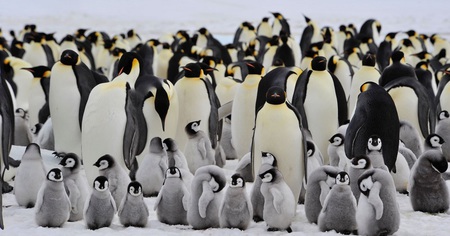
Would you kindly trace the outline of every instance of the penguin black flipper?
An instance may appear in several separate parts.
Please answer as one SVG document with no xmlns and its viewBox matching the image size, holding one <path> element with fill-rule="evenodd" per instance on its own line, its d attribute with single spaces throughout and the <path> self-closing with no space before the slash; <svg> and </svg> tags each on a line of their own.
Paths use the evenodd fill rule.
<svg viewBox="0 0 450 236">
<path fill-rule="evenodd" d="M 337 100 L 338 102 L 338 118 L 339 126 L 343 125 L 344 124 L 348 121 L 348 109 L 346 97 L 345 92 L 338 78 L 332 73 L 329 74 L 332 76 Z"/>
<path fill-rule="evenodd" d="M 418 79 L 420 83 L 424 86 L 427 91 L 429 97 L 433 102 L 433 106 L 434 108 L 434 104 L 435 96 L 434 91 L 432 87 L 432 78 L 433 76 L 431 72 L 425 68 L 428 68 L 428 63 L 426 62 L 419 62 L 416 66 L 415 72 Z M 422 68 L 423 65 L 424 68 Z"/>
<path fill-rule="evenodd" d="M 220 102 L 215 92 L 211 83 L 208 79 L 202 78 L 202 80 L 204 83 L 207 90 L 211 108 L 208 124 L 209 130 L 209 136 L 211 143 L 212 148 L 215 149 L 217 146 L 218 139 L 216 135 L 221 134 L 222 127 L 222 123 L 223 122 L 219 121 L 218 109 L 220 106 Z"/>
<path fill-rule="evenodd" d="M 291 48 L 288 46 L 287 41 L 288 40 L 287 36 L 283 35 L 284 36 L 280 36 L 280 37 L 282 41 L 282 45 L 277 48 L 274 56 L 273 61 L 280 60 L 283 62 L 286 67 L 290 67 L 295 66 L 295 63 L 294 54 Z"/>
<path fill-rule="evenodd" d="M 310 46 L 314 30 L 312 25 L 307 25 L 303 31 L 300 41 L 300 46 L 302 57 L 303 59 Z M 309 22 L 309 18 L 308 18 L 305 16 L 306 21 Z"/>
<path fill-rule="evenodd" d="M 96 84 L 94 76 L 89 68 L 83 63 L 80 64 L 72 66 L 74 74 L 75 74 L 78 90 L 80 93 L 79 119 L 79 121 L 80 131 L 82 126 L 82 121 L 86 104 L 88 100 L 89 95 L 91 91 L 97 84 Z"/>
<path fill-rule="evenodd" d="M 312 70 L 305 69 L 299 77 L 295 86 L 294 94 L 293 96 L 292 103 L 296 108 L 299 112 L 302 117 L 302 126 L 304 129 L 308 129 L 308 122 L 306 118 L 306 115 L 303 104 L 306 97 L 306 88 L 309 81 L 310 75 L 312 72 Z"/>
<path fill-rule="evenodd" d="M 94 70 L 91 70 L 94 79 L 96 84 L 99 85 L 97 84 L 105 83 L 109 82 L 109 79 L 104 75 Z"/>
<path fill-rule="evenodd" d="M 297 109 L 297 108 L 287 101 L 286 100 L 286 104 L 289 109 L 293 111 L 293 112 L 296 116 L 299 122 L 299 126 L 302 134 L 302 140 L 303 142 L 299 145 L 302 145 L 303 149 L 304 165 L 304 173 L 307 173 L 307 157 L 308 159 L 307 150 L 307 142 L 305 136 L 305 130 L 302 125 L 302 119 L 303 119 L 300 112 Z M 307 181 L 307 175 L 304 176 L 306 183 Z M 305 117 L 307 116 L 302 116 Z"/>
<path fill-rule="evenodd" d="M 145 44 L 140 44 L 138 50 L 136 50 L 137 54 L 141 56 L 143 64 L 143 69 L 144 69 L 143 73 L 147 74 L 152 75 L 154 74 L 153 69 L 153 64 L 155 52 L 154 53 L 154 48 L 150 47 L 146 42 Z M 138 48 L 138 46 L 135 47 Z"/>
<path fill-rule="evenodd" d="M 155 97 L 155 109 L 157 112 L 161 120 L 162 128 L 163 131 L 165 131 L 165 122 L 166 118 L 170 105 L 169 97 L 168 96 L 166 91 L 163 87 L 162 85 L 161 85 L 157 87 L 157 91 Z"/>
<path fill-rule="evenodd" d="M 50 116 L 50 111 L 49 104 L 50 103 L 46 102 L 39 111 L 38 114 L 38 122 L 42 124 L 44 124 L 46 121 Z"/>
<path fill-rule="evenodd" d="M 378 64 L 380 71 L 383 71 L 389 64 L 389 60 L 392 54 L 391 43 L 386 41 L 382 41 L 384 42 L 381 42 L 376 55 L 377 64 Z"/>
</svg>

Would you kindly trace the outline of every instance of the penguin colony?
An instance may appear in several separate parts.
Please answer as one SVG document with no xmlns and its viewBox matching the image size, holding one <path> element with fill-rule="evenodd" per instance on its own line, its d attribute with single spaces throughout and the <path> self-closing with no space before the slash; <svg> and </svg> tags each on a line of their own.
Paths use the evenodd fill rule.
<svg viewBox="0 0 450 236">
<path fill-rule="evenodd" d="M 305 205 L 304 217 L 323 231 L 369 235 L 392 235 L 399 229 L 400 221 L 396 192 L 409 193 L 413 210 L 432 213 L 446 212 L 449 208 L 449 192 L 441 175 L 448 168 L 450 135 L 448 125 L 450 69 L 448 65 L 450 42 L 436 34 L 428 36 L 414 31 L 388 33 L 381 39 L 381 22 L 370 18 L 357 29 L 353 24 L 341 25 L 338 30 L 325 26 L 321 28 L 311 19 L 305 16 L 306 26 L 299 40 L 291 33 L 287 19 L 281 13 L 272 13 L 274 18 L 264 17 L 257 27 L 245 21 L 237 29 L 232 43 L 224 46 L 204 27 L 191 34 L 184 30 L 145 41 L 133 30 L 112 37 L 105 32 L 80 29 L 58 42 L 53 35 L 38 31 L 36 25 L 27 25 L 18 33 L 11 31 L 12 41 L 8 42 L 0 32 L 0 97 L 2 174 L 2 192 L 11 192 L 10 182 L 18 163 L 7 156 L 12 145 L 28 146 L 15 175 L 14 192 L 19 206 L 35 209 L 36 225 L 48 227 L 62 227 L 65 222 L 84 220 L 88 229 L 108 228 L 116 214 L 123 226 L 147 227 L 149 210 L 144 197 L 156 197 L 154 208 L 160 221 L 170 225 L 190 225 L 195 229 L 224 227 L 245 230 L 256 222 L 264 221 L 268 230 L 302 231 L 292 226 L 298 202 Z M 60 167 L 48 170 L 43 166 L 40 148 L 52 149 L 61 160 Z M 239 161 L 236 173 L 228 181 L 222 168 L 226 158 L 235 158 Z M 246 190 L 246 182 L 253 182 L 251 191 Z M 0 210 L 0 228 L 4 227 Z"/>
</svg>

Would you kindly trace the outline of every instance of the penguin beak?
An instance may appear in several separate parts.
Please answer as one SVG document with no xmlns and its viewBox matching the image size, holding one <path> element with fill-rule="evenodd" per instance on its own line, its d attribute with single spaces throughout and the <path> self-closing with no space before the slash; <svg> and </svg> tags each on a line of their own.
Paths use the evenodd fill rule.
<svg viewBox="0 0 450 236">
<path fill-rule="evenodd" d="M 118 73 L 118 75 L 121 75 L 123 73 L 124 67 L 122 67 Z"/>
</svg>

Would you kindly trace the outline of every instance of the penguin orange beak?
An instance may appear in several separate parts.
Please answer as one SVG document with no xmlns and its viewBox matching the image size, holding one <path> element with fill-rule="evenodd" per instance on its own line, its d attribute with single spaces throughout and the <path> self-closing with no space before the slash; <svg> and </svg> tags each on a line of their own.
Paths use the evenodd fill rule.
<svg viewBox="0 0 450 236">
<path fill-rule="evenodd" d="M 122 67 L 118 73 L 118 75 L 121 75 L 123 73 L 124 67 Z"/>
</svg>

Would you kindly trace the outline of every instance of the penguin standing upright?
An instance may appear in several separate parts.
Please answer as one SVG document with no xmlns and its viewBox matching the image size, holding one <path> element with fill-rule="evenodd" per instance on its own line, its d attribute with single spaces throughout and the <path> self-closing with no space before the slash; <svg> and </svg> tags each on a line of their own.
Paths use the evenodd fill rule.
<svg viewBox="0 0 450 236">
<path fill-rule="evenodd" d="M 389 66 L 384 69 L 379 79 L 378 85 L 383 86 L 383 87 L 389 83 L 390 82 L 398 78 L 403 77 L 414 77 L 416 80 L 417 78 L 415 74 L 414 69 L 415 68 L 410 65 L 404 64 L 404 58 L 405 56 L 403 52 L 399 51 L 394 51 L 391 56 L 392 62 Z"/>
<path fill-rule="evenodd" d="M 23 69 L 30 71 L 34 77 L 31 82 L 28 99 L 28 103 L 29 127 L 33 127 L 35 125 L 39 123 L 44 124 L 50 114 L 48 102 L 49 96 L 49 92 L 50 76 L 51 72 L 50 68 L 43 66 L 27 68 Z"/>
<path fill-rule="evenodd" d="M 98 176 L 94 181 L 93 185 L 93 189 L 89 199 L 87 199 L 84 209 L 84 218 L 86 222 L 87 228 L 93 230 L 98 229 L 104 227 L 109 227 L 114 217 L 116 210 L 116 204 L 109 190 L 109 183 L 107 178 L 103 176 Z"/>
<path fill-rule="evenodd" d="M 148 222 L 149 213 L 147 205 L 145 204 L 142 192 L 142 187 L 140 183 L 136 181 L 129 182 L 127 189 L 127 193 L 124 195 L 122 200 L 118 209 L 118 214 L 120 223 L 126 227 L 132 226 L 137 227 L 145 227 Z"/>
<path fill-rule="evenodd" d="M 186 125 L 185 129 L 189 139 L 185 147 L 184 153 L 188 164 L 189 169 L 193 175 L 199 167 L 209 165 L 213 165 L 217 163 L 214 157 L 214 151 L 212 148 L 211 143 L 207 134 L 199 128 L 202 121 L 196 121 L 190 122 Z"/>
<path fill-rule="evenodd" d="M 335 75 L 339 80 L 344 90 L 346 100 L 348 100 L 350 95 L 351 84 L 353 80 L 354 72 L 352 67 L 350 63 L 344 58 L 335 55 L 331 57 L 330 56 L 327 67 L 329 71 Z"/>
<path fill-rule="evenodd" d="M 291 33 L 290 31 L 290 27 L 287 21 L 287 20 L 281 13 L 277 12 L 272 12 L 272 14 L 275 18 L 272 25 L 272 35 L 280 35 L 280 31 L 284 31 L 289 37 Z"/>
<path fill-rule="evenodd" d="M 389 62 L 392 52 L 397 46 L 397 41 L 395 38 L 397 34 L 397 32 L 391 32 L 386 35 L 384 41 L 379 44 L 379 47 L 376 56 L 376 61 L 380 71 L 382 71 L 390 64 Z"/>
<path fill-rule="evenodd" d="M 446 142 L 442 144 L 441 149 L 442 147 L 442 152 L 447 159 L 448 160 L 450 160 L 450 118 L 449 112 L 446 110 L 442 110 L 438 115 L 438 122 L 435 129 L 435 133 L 439 135 L 445 140 L 449 140 L 449 141 Z"/>
<path fill-rule="evenodd" d="M 22 57 L 22 59 L 28 62 L 33 66 L 38 66 L 43 65 L 48 67 L 51 68 L 55 62 L 55 58 L 53 58 L 53 55 L 50 48 L 46 44 L 45 40 L 45 36 L 41 33 L 37 33 L 32 36 L 32 37 L 31 41 L 25 49 L 25 51 Z"/>
<path fill-rule="evenodd" d="M 30 63 L 22 59 L 13 57 L 7 57 L 3 62 L 5 67 L 9 67 L 12 68 L 12 80 L 17 87 L 17 89 L 15 92 L 16 107 L 21 108 L 25 110 L 29 110 L 29 95 L 33 77 L 26 68 L 31 68 L 32 66 Z"/>
<path fill-rule="evenodd" d="M 354 196 L 358 202 L 358 200 L 361 192 L 360 192 L 358 184 L 358 178 L 367 170 L 373 168 L 370 159 L 365 155 L 360 155 L 362 156 L 358 156 L 351 159 L 351 162 L 348 173 L 350 178 L 350 186 Z"/>
<path fill-rule="evenodd" d="M 269 19 L 268 17 L 264 17 L 261 21 L 257 27 L 256 32 L 257 36 L 264 36 L 270 38 L 271 38 L 273 34 L 272 33 L 272 27 L 269 23 Z"/>
<path fill-rule="evenodd" d="M 309 18 L 305 16 L 304 16 L 307 26 L 304 30 L 302 34 L 300 42 L 300 46 L 302 54 L 302 58 L 304 58 L 311 44 L 323 41 L 323 37 L 320 32 L 320 28 L 318 27 L 316 23 Z"/>
<path fill-rule="evenodd" d="M 338 133 L 334 135 L 329 139 L 330 144 L 328 145 L 328 149 L 327 149 L 331 166 L 336 166 L 343 170 L 347 171 L 348 169 L 347 157 L 345 154 L 344 146 L 345 136 L 340 133 Z"/>
</svg>

